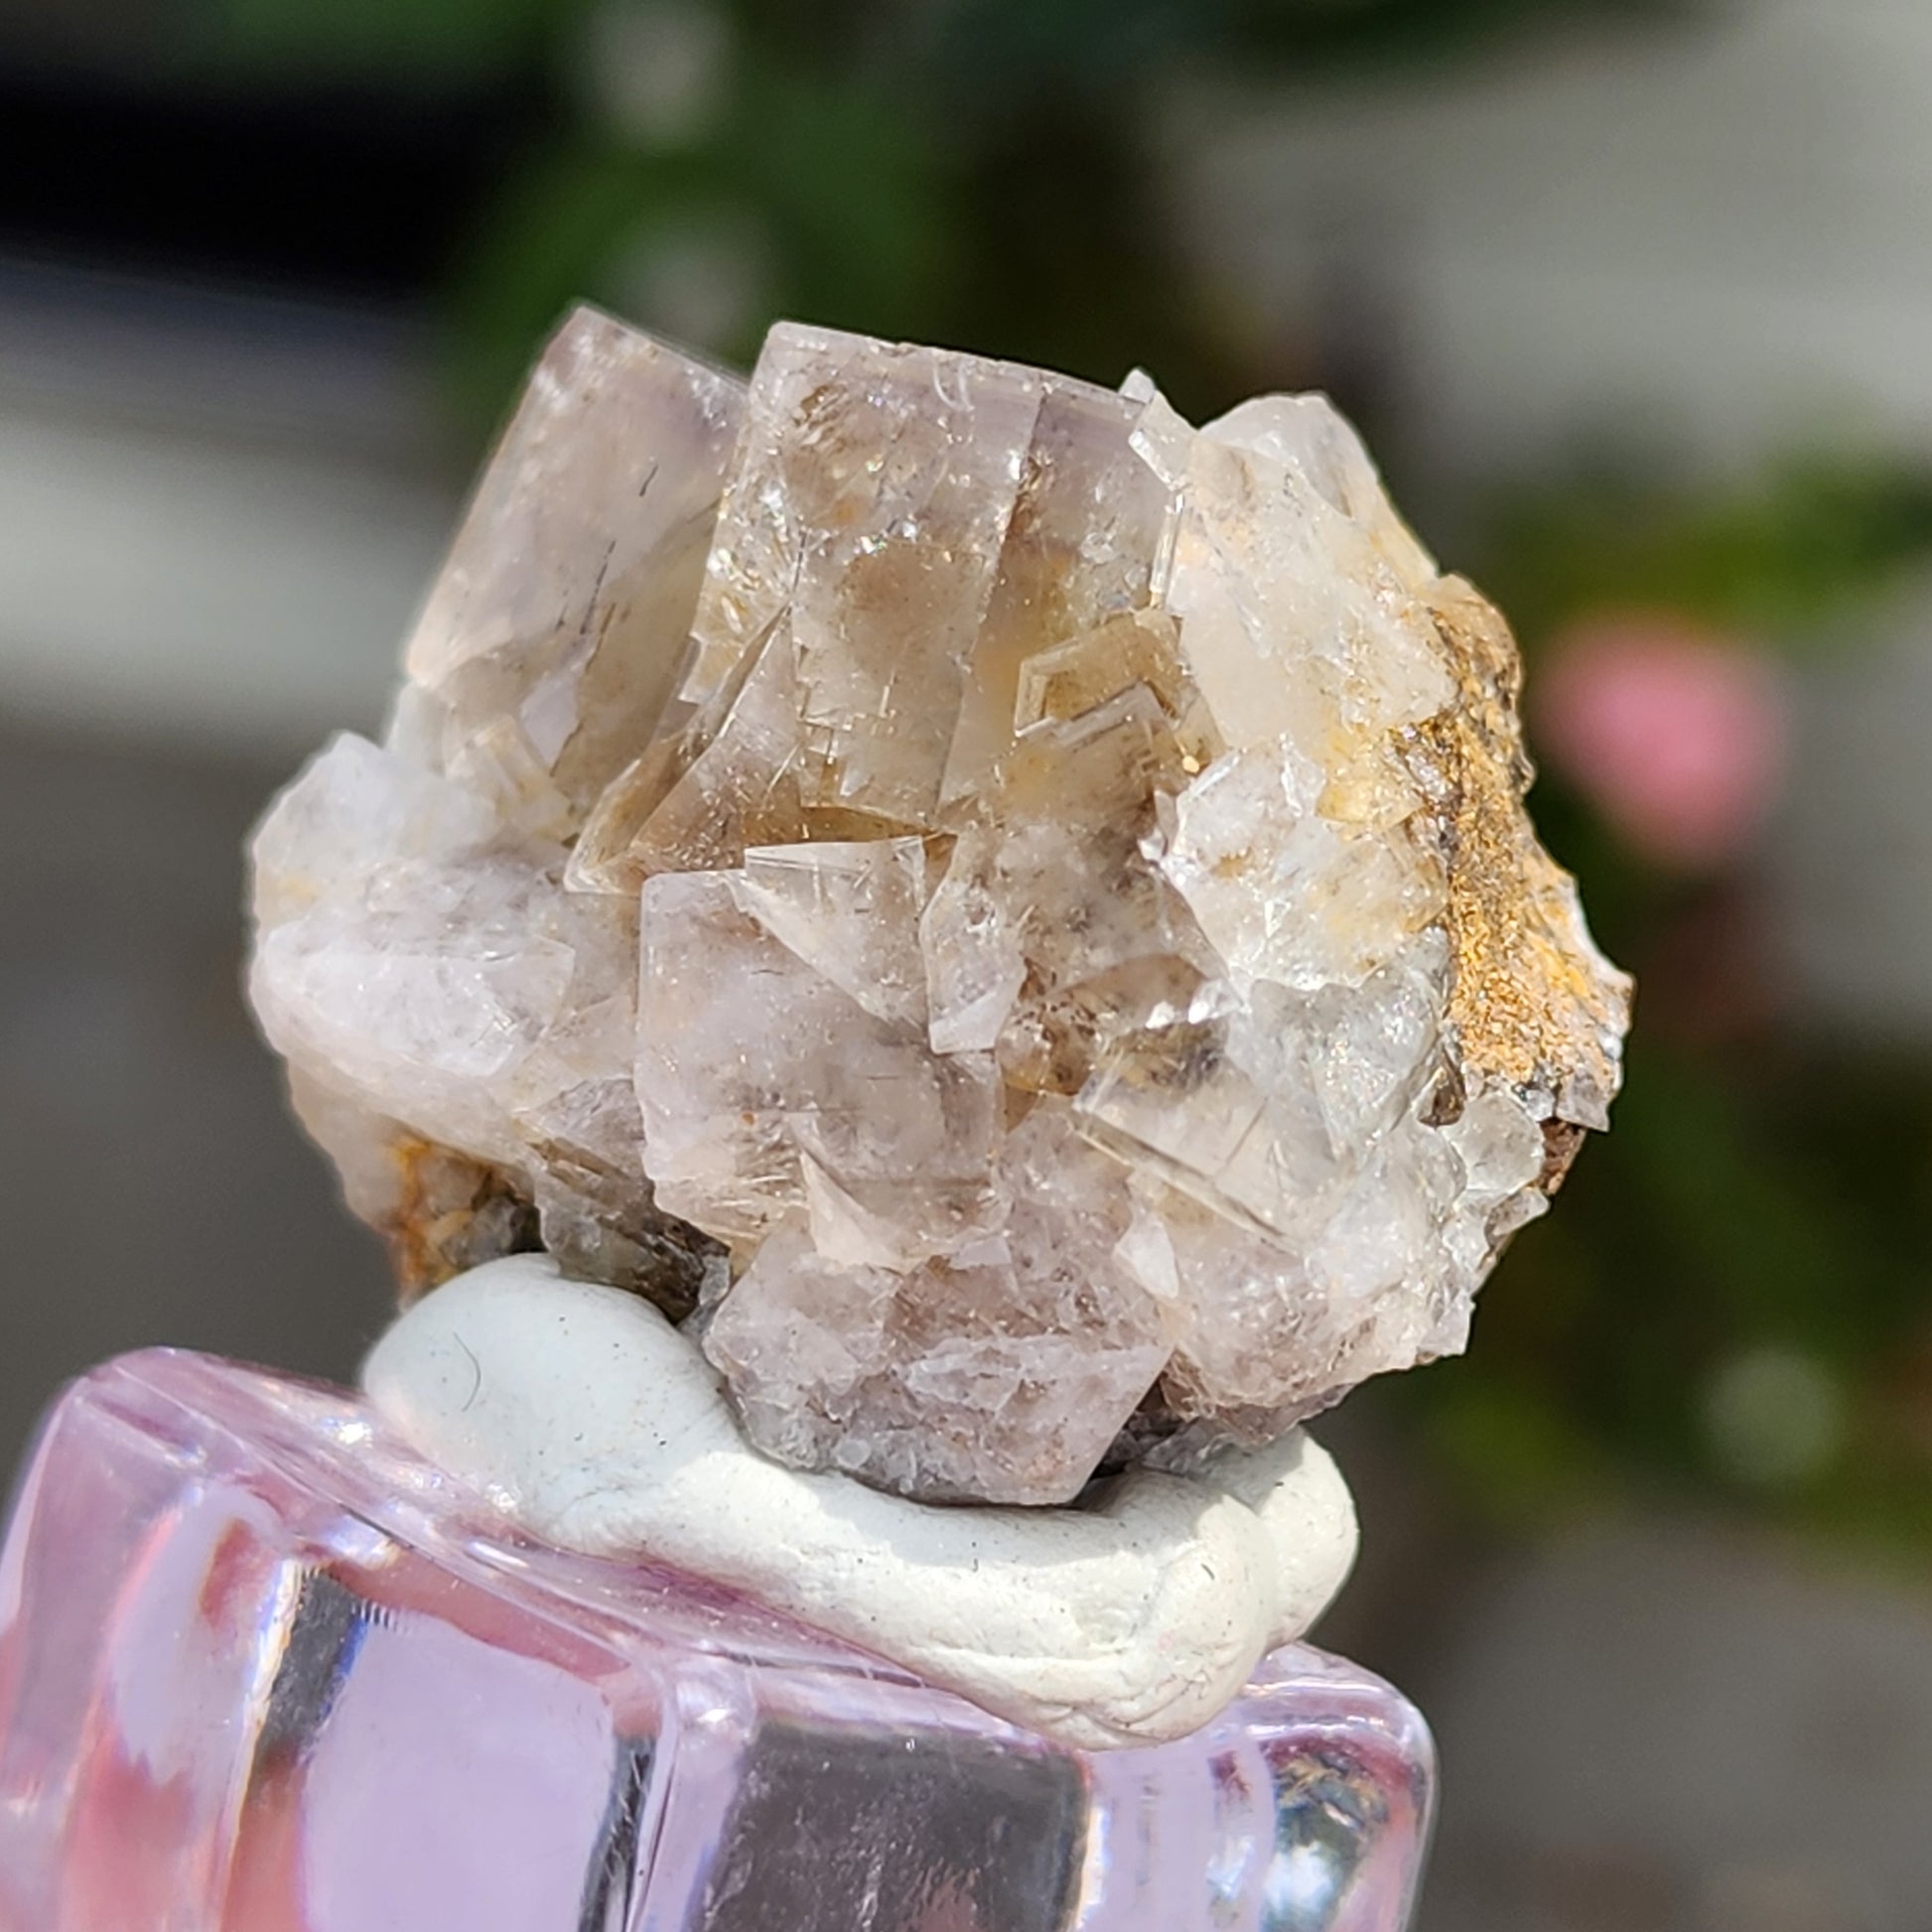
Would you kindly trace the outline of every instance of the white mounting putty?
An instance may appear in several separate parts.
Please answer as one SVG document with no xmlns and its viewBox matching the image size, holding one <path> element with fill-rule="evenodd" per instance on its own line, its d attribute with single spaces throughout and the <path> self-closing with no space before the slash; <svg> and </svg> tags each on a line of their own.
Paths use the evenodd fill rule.
<svg viewBox="0 0 1932 1932">
<path fill-rule="evenodd" d="M 1352 1500 L 1333 1461 L 1300 1430 L 1262 1449 L 1224 1456 L 1196 1477 L 1134 1470 L 1108 1484 L 1095 1508 L 932 1507 L 874 1490 L 847 1476 L 788 1470 L 748 1447 L 703 1355 L 645 1301 L 614 1289 L 565 1281 L 547 1256 L 513 1256 L 457 1277 L 403 1314 L 370 1352 L 361 1379 L 378 1410 L 424 1456 L 492 1497 L 527 1532 L 586 1555 L 649 1557 L 733 1587 L 955 1691 L 1000 1716 L 1085 1749 L 1147 1744 L 1181 1736 L 1212 1718 L 1241 1688 L 1264 1651 L 1306 1632 L 1345 1580 L 1358 1542 Z"/>
</svg>

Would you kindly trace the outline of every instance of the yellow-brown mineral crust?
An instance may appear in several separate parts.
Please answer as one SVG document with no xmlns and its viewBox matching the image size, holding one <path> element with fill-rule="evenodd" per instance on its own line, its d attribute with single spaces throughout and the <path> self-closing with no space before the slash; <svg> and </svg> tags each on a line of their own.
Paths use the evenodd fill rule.
<svg viewBox="0 0 1932 1932">
<path fill-rule="evenodd" d="M 1487 1078 L 1551 1094 L 1553 1118 L 1585 1128 L 1603 1129 L 1620 1074 L 1620 1045 L 1628 1024 L 1630 982 L 1598 954 L 1585 926 L 1574 883 L 1539 844 L 1523 801 L 1534 775 L 1524 751 L 1519 709 L 1522 668 L 1513 638 L 1502 615 L 1461 578 L 1444 578 L 1430 606 L 1456 682 L 1456 701 L 1415 732 L 1426 753 L 1410 761 L 1437 810 L 1449 890 L 1445 921 L 1452 949 L 1448 1024 L 1461 1057 Z M 1554 1172 L 1560 1179 L 1579 1142 L 1569 1136 Z"/>
</svg>

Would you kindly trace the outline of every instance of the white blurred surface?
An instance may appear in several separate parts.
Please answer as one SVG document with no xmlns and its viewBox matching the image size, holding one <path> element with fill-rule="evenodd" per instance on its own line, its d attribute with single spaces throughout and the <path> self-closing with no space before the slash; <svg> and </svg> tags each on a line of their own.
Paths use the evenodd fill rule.
<svg viewBox="0 0 1932 1932">
<path fill-rule="evenodd" d="M 380 716 L 400 640 L 455 516 L 454 492 L 432 458 L 427 362 L 406 339 L 348 318 L 0 272 L 0 712 L 19 720 L 129 731 L 202 746 L 296 746 L 339 724 L 369 726 Z"/>
<path fill-rule="evenodd" d="M 1664 1519 L 1604 1526 L 1499 1568 L 1477 1596 L 1423 1699 L 1444 1743 L 1444 1810 L 1434 1892 L 1424 1891 L 1428 1932 L 1919 1932 L 1932 1921 L 1932 1844 L 1922 1824 L 1932 1773 L 1932 1609 L 1921 1592 L 1832 1571 L 1773 1542 L 1701 1521 Z"/>
<path fill-rule="evenodd" d="M 1587 424 L 1650 428 L 1714 458 L 1748 456 L 1820 422 L 1932 437 L 1932 6 L 1917 0 L 1717 0 L 1670 22 L 1585 31 L 1447 76 L 1432 70 L 1279 97 L 1218 116 L 1191 198 L 1204 253 L 1262 314 L 1293 312 L 1370 267 L 1370 297 L 1384 301 L 1412 388 L 1422 452 L 1444 468 L 1515 466 Z"/>
</svg>

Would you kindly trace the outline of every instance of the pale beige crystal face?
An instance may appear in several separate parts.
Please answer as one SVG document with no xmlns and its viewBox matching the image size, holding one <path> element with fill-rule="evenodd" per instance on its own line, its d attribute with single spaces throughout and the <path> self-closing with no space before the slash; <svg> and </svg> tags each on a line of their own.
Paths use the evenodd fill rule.
<svg viewBox="0 0 1932 1932">
<path fill-rule="evenodd" d="M 338 738 L 279 799 L 255 838 L 254 1005 L 358 1211 L 389 1234 L 412 1292 L 492 1254 L 541 1243 L 577 1275 L 638 1289 L 693 1325 L 755 1441 L 776 1456 L 929 1498 L 1047 1503 L 1070 1498 L 1111 1455 L 1183 1461 L 1226 1438 L 1270 1436 L 1369 1376 L 1462 1347 L 1475 1292 L 1507 1235 L 1539 1211 L 1615 1091 L 1628 997 L 1526 819 L 1514 644 L 1493 609 L 1435 564 L 1393 512 L 1358 439 L 1321 397 L 1264 397 L 1195 432 L 1138 375 L 1119 394 L 1010 364 L 782 324 L 745 386 L 586 310 L 559 333 L 489 468 L 415 633 L 388 743 Z"/>
</svg>

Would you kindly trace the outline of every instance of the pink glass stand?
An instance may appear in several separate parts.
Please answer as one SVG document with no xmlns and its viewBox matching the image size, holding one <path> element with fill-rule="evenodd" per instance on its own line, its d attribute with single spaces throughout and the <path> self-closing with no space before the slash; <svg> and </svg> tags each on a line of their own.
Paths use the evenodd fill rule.
<svg viewBox="0 0 1932 1932">
<path fill-rule="evenodd" d="M 1428 1733 L 1413 1708 L 1373 1676 L 1306 1647 L 1276 1653 L 1238 1704 L 1201 1734 L 1163 1748 L 1086 1755 L 1051 1745 L 868 1656 L 680 1573 L 579 1559 L 518 1539 L 489 1508 L 393 1443 L 355 1396 L 186 1353 L 152 1350 L 97 1369 L 57 1404 L 26 1476 L 0 1570 L 0 1932 L 1397 1932 L 1406 1922 L 1427 1835 L 1433 1767 Z"/>
</svg>

